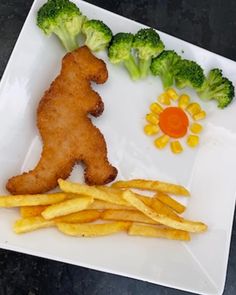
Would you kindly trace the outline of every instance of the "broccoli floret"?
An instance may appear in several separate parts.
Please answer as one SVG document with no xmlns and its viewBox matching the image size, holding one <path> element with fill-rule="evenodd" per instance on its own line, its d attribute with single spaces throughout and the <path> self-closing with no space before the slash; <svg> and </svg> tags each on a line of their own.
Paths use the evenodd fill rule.
<svg viewBox="0 0 236 295">
<path fill-rule="evenodd" d="M 129 33 L 119 33 L 114 36 L 113 37 L 110 45 L 108 51 L 108 55 L 111 63 L 115 64 L 122 63 L 124 64 L 130 75 L 133 80 L 136 80 L 140 78 L 140 75 L 138 67 L 132 54 L 132 50 L 133 38 L 134 38 L 133 34 Z"/>
<path fill-rule="evenodd" d="M 86 36 L 85 45 L 86 45 L 93 51 L 97 51 L 105 49 L 109 44 L 112 38 L 112 32 L 108 26 L 101 21 L 99 20 L 88 20 L 83 24 L 82 31 L 85 35 Z"/>
<path fill-rule="evenodd" d="M 203 83 L 205 78 L 203 70 L 200 65 L 199 66 L 196 62 L 189 60 L 179 60 L 176 65 L 175 68 L 175 78 L 176 86 L 181 89 L 187 87 L 191 87 L 196 90 L 197 90 L 201 87 Z"/>
<path fill-rule="evenodd" d="M 231 81 L 224 77 L 223 78 L 222 70 L 218 69 L 212 69 L 209 73 L 207 78 L 205 80 L 201 88 L 197 93 L 198 93 L 199 97 L 205 100 L 209 100 L 213 99 L 217 101 L 218 103 L 218 107 L 222 109 L 226 107 L 230 104 L 233 99 L 235 94 L 234 89 L 234 87 Z"/>
<path fill-rule="evenodd" d="M 174 51 L 169 50 L 167 51 L 163 51 L 160 55 L 153 59 L 150 67 L 151 71 L 154 76 L 160 76 L 161 80 L 162 80 L 163 88 L 166 89 L 174 84 L 174 72 L 176 63 L 182 58 Z"/>
<path fill-rule="evenodd" d="M 133 48 L 136 50 L 139 62 L 139 66 L 140 74 L 141 78 L 145 78 L 148 74 L 152 59 L 153 58 L 159 55 L 164 49 L 164 45 L 160 38 L 158 34 L 154 29 L 150 28 L 140 29 L 134 36 Z"/>
<path fill-rule="evenodd" d="M 46 3 L 39 9 L 37 17 L 37 24 L 43 31 L 47 35 L 51 35 L 53 32 L 57 35 L 67 51 L 72 51 L 78 47 L 77 38 L 76 40 L 77 35 L 81 32 L 82 25 L 86 17 L 82 15 L 78 7 L 73 3 L 68 0 L 48 0 L 48 2 Z"/>
</svg>

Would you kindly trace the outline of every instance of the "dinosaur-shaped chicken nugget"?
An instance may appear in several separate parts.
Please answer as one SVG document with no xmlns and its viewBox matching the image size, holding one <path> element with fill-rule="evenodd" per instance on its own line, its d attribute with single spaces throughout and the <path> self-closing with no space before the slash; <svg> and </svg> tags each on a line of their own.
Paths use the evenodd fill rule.
<svg viewBox="0 0 236 295">
<path fill-rule="evenodd" d="M 44 95 L 40 102 L 37 113 L 37 125 L 41 135 L 43 143 L 43 149 L 39 163 L 33 170 L 18 176 L 12 177 L 8 182 L 6 188 L 13 194 L 33 194 L 46 192 L 56 187 L 58 178 L 66 179 L 70 174 L 75 163 L 79 162 L 83 162 L 85 166 L 85 179 L 86 183 L 99 185 L 107 183 L 113 180 L 117 174 L 117 170 L 108 162 L 106 144 L 104 138 L 99 129 L 94 126 L 88 116 L 90 114 L 96 117 L 100 115 L 103 111 L 104 105 L 99 95 L 91 89 L 90 80 L 99 84 L 104 82 L 108 79 L 108 74 L 105 63 L 93 55 L 85 45 L 66 55 L 63 59 L 61 72 L 51 85 Z"/>
</svg>

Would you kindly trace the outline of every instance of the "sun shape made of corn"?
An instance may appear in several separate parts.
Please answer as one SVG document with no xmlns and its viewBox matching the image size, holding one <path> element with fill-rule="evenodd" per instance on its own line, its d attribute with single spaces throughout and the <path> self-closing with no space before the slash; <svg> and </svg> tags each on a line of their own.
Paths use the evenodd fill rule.
<svg viewBox="0 0 236 295">
<path fill-rule="evenodd" d="M 203 120 L 206 116 L 206 113 L 197 102 L 191 102 L 189 95 L 185 94 L 178 95 L 176 91 L 172 88 L 167 90 L 158 97 L 158 102 L 153 102 L 150 106 L 150 112 L 146 116 L 146 121 L 149 123 L 143 128 L 146 135 L 150 136 L 159 135 L 154 141 L 156 148 L 161 149 L 165 148 L 170 143 L 171 151 L 175 154 L 181 153 L 184 149 L 183 144 L 185 138 L 186 145 L 192 148 L 196 147 L 199 143 L 199 135 L 203 129 L 202 125 L 195 121 Z"/>
</svg>

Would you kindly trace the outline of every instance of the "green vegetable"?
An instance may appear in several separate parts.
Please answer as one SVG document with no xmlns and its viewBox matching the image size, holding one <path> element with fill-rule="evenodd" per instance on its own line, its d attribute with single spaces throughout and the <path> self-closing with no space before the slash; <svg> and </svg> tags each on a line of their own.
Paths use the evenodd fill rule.
<svg viewBox="0 0 236 295">
<path fill-rule="evenodd" d="M 68 0 L 48 0 L 48 2 L 46 3 L 39 9 L 37 17 L 37 24 L 43 31 L 47 35 L 51 35 L 53 32 L 57 35 L 67 51 L 72 51 L 78 47 L 77 39 L 77 35 L 81 32 L 82 25 L 86 17 L 82 15 L 78 7 L 73 3 Z"/>
<path fill-rule="evenodd" d="M 108 26 L 101 21 L 99 20 L 88 20 L 83 24 L 82 31 L 85 35 L 86 36 L 85 45 L 89 47 L 92 51 L 97 51 L 105 49 L 109 44 L 112 38 L 112 32 Z"/>
<path fill-rule="evenodd" d="M 113 37 L 110 45 L 108 49 L 108 54 L 110 62 L 114 64 L 123 63 L 130 75 L 133 80 L 136 80 L 140 78 L 140 75 L 138 67 L 132 54 L 132 50 L 133 38 L 134 38 L 133 34 L 129 33 L 119 33 L 114 36 Z"/>
<path fill-rule="evenodd" d="M 209 100 L 213 99 L 217 101 L 218 103 L 218 107 L 222 109 L 226 107 L 230 104 L 233 99 L 235 94 L 234 89 L 234 87 L 231 81 L 226 78 L 222 76 L 222 70 L 218 69 L 212 69 L 209 73 L 207 78 L 205 80 L 201 88 L 197 93 L 198 93 L 199 97 L 205 100 Z"/>
<path fill-rule="evenodd" d="M 186 87 L 190 87 L 196 90 L 198 90 L 202 85 L 205 79 L 204 75 L 203 70 L 200 65 L 199 66 L 196 62 L 189 60 L 179 60 L 176 65 L 175 68 L 175 78 L 176 86 L 181 89 Z"/>
<path fill-rule="evenodd" d="M 158 34 L 154 29 L 150 28 L 146 28 L 140 30 L 135 34 L 133 44 L 133 48 L 136 50 L 139 61 L 139 66 L 140 74 L 141 78 L 145 78 L 148 74 L 152 59 L 153 58 L 159 55 L 164 49 L 164 45 L 160 38 Z"/>
<path fill-rule="evenodd" d="M 151 71 L 154 76 L 160 76 L 161 80 L 162 80 L 163 88 L 166 89 L 173 85 L 174 81 L 174 72 L 176 67 L 176 63 L 182 58 L 174 51 L 167 50 L 169 51 L 164 51 L 157 57 L 152 60 L 151 67 L 150 66 Z"/>
</svg>

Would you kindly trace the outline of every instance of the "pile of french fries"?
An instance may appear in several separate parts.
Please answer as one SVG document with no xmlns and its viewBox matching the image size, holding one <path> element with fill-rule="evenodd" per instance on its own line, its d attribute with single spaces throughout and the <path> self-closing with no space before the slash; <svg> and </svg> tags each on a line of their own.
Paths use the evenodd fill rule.
<svg viewBox="0 0 236 295">
<path fill-rule="evenodd" d="M 109 235 L 119 232 L 124 231 L 133 236 L 140 236 L 162 238 L 177 240 L 190 241 L 190 233 L 200 233 L 207 230 L 207 225 L 201 222 L 187 220 L 180 216 L 186 209 L 183 205 L 167 194 L 186 196 L 190 195 L 188 191 L 183 186 L 156 181 L 137 179 L 126 181 L 120 181 L 116 182 L 111 186 L 90 186 L 83 184 L 69 182 L 59 179 L 58 182 L 62 192 L 53 194 L 26 195 L 4 196 L 0 196 L 0 207 L 19 207 L 20 211 L 21 219 L 17 220 L 13 226 L 14 232 L 18 234 L 25 233 L 43 228 L 54 227 L 66 235 L 81 237 L 95 237 Z M 143 191 L 153 191 L 153 197 L 143 195 Z"/>
</svg>

